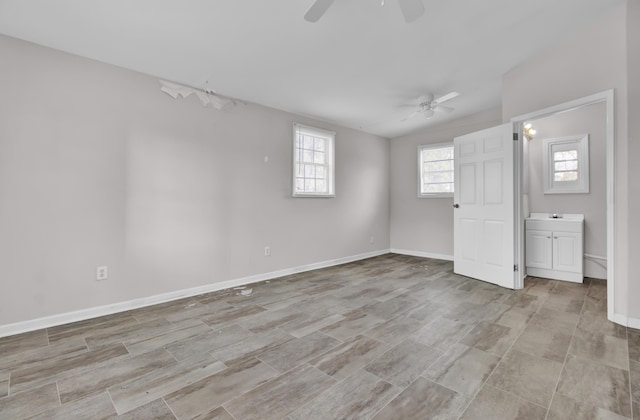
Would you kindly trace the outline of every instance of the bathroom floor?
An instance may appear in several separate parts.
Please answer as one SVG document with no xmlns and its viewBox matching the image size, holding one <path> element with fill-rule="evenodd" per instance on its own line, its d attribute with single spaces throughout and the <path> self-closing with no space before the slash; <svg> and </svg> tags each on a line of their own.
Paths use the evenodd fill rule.
<svg viewBox="0 0 640 420">
<path fill-rule="evenodd" d="M 242 290 L 228 290 L 85 321 L 0 339 L 0 418 L 121 418 L 292 419 L 374 418 L 379 419 L 504 419 L 633 418 L 640 418 L 640 331 L 616 325 L 606 320 L 606 282 L 586 279 L 584 284 L 529 278 L 522 291 L 513 291 L 452 274 L 452 262 L 389 254 L 379 257 L 259 283 Z"/>
</svg>

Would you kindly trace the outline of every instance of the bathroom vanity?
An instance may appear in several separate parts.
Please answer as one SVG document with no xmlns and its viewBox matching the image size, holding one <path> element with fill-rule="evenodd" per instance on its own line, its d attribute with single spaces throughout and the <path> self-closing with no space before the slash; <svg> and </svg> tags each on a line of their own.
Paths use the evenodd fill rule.
<svg viewBox="0 0 640 420">
<path fill-rule="evenodd" d="M 531 213 L 530 217 L 525 219 L 526 270 L 528 275 L 533 276 L 583 283 L 584 228 L 584 214 L 565 214 L 557 215 L 546 213 Z"/>
</svg>

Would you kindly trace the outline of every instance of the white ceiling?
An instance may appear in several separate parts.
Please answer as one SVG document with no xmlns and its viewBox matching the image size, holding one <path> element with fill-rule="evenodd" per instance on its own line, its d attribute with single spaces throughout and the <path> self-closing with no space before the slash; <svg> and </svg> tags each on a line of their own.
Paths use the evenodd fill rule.
<svg viewBox="0 0 640 420">
<path fill-rule="evenodd" d="M 0 33 L 192 86 L 210 88 L 221 94 L 388 137 L 394 137 L 500 105 L 501 99 L 501 76 L 520 62 L 594 21 L 623 0 L 423 0 L 426 14 L 411 24 L 406 24 L 396 0 L 387 0 L 382 8 L 380 0 L 337 0 L 318 23 L 306 22 L 303 17 L 312 0 L 0 0 Z M 417 103 L 417 98 L 426 93 L 443 94 L 454 90 L 462 94 L 446 104 L 456 108 L 452 114 L 438 114 L 430 120 L 417 116 L 407 121 L 401 120 L 413 111 L 403 105 Z"/>
</svg>

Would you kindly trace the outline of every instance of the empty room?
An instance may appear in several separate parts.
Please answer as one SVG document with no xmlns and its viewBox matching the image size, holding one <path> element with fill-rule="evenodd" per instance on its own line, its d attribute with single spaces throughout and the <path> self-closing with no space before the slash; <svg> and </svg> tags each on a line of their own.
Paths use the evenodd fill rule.
<svg viewBox="0 0 640 420">
<path fill-rule="evenodd" d="M 640 52 L 640 3 L 636 0 L 448 0 L 319 0 L 245 1 L 0 0 L 0 419 L 411 419 L 640 419 L 640 164 Z"/>
</svg>

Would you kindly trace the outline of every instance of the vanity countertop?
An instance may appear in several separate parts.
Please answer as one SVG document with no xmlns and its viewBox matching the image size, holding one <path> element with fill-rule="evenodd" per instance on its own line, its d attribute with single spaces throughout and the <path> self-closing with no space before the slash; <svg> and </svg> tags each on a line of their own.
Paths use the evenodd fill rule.
<svg viewBox="0 0 640 420">
<path fill-rule="evenodd" d="M 584 222 L 584 215 L 580 214 L 544 213 L 531 213 L 529 217 L 525 220 L 535 220 L 554 221 L 577 222 Z M 554 217 L 555 214 L 558 217 Z"/>
</svg>

